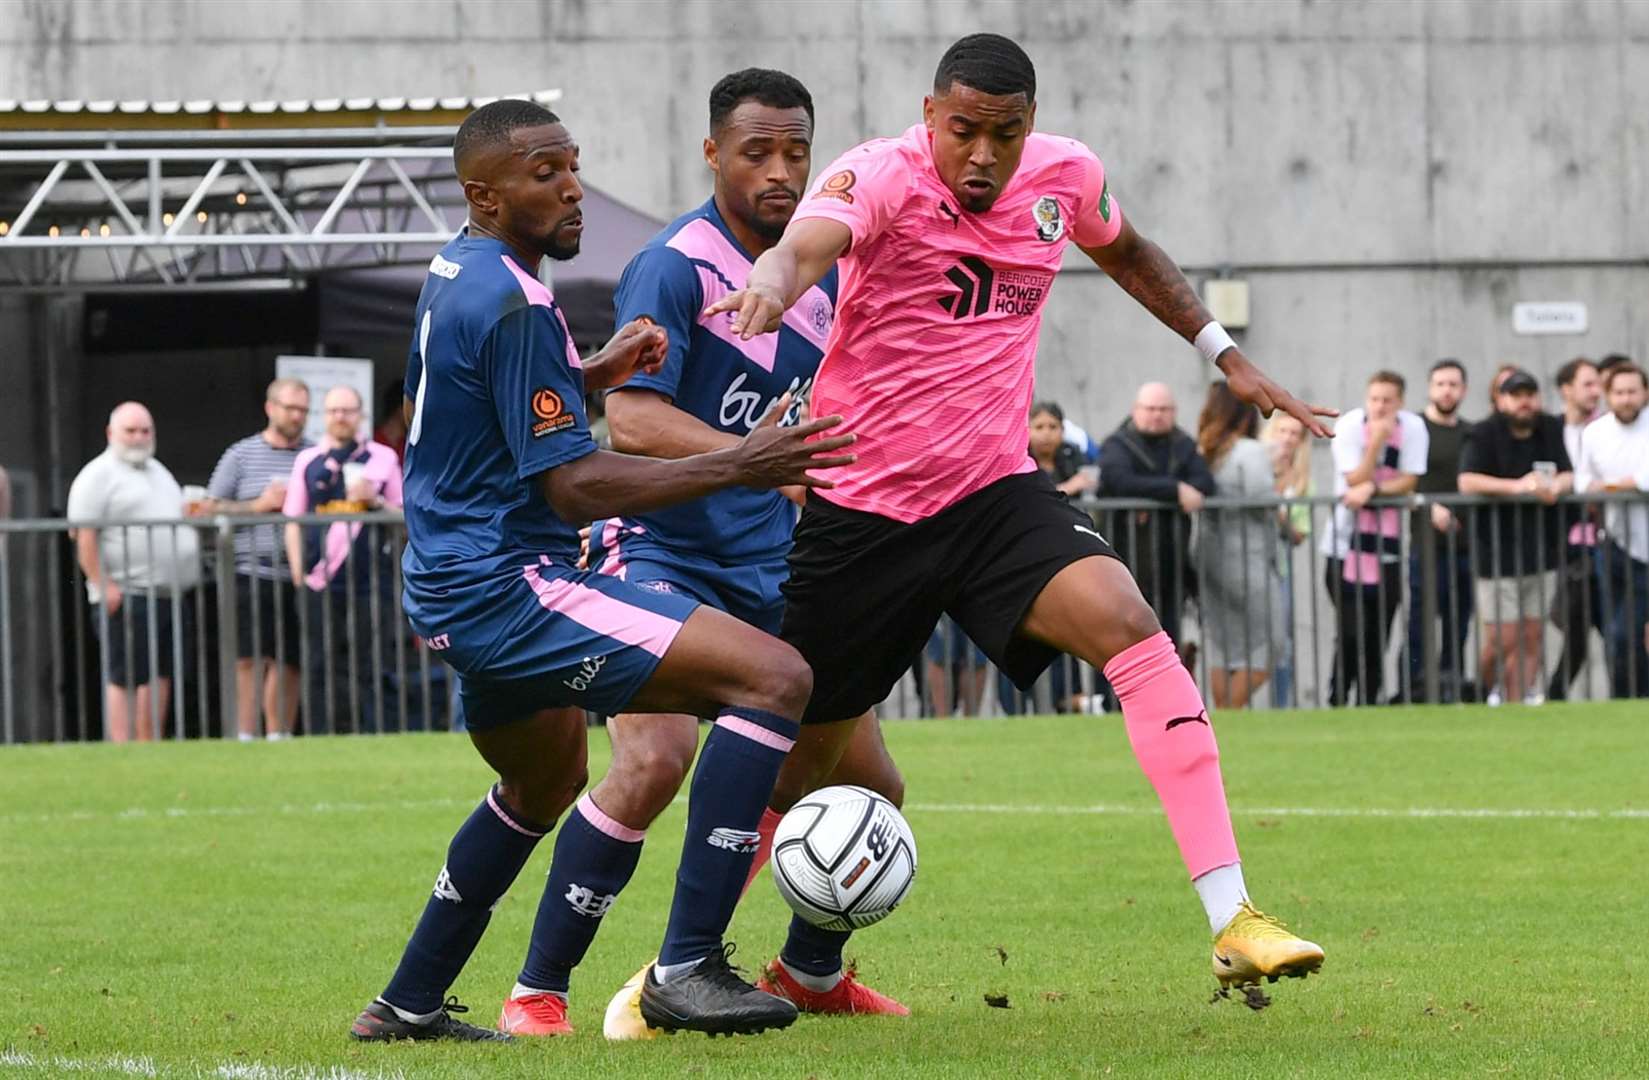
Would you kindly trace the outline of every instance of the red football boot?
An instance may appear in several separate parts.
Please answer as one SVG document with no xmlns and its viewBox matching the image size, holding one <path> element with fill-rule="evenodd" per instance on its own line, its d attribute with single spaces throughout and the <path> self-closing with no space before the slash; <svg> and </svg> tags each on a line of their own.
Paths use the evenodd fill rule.
<svg viewBox="0 0 1649 1080">
<path fill-rule="evenodd" d="M 910 1012 L 906 1006 L 858 981 L 855 967 L 845 967 L 840 980 L 831 990 L 824 992 L 812 990 L 800 984 L 776 958 L 765 970 L 756 985 L 759 990 L 789 999 L 802 1012 L 817 1014 L 909 1016 Z"/>
<path fill-rule="evenodd" d="M 499 1030 L 512 1035 L 527 1036 L 552 1036 L 573 1034 L 573 1029 L 567 1019 L 567 1002 L 561 995 L 550 993 L 540 993 L 507 1000 L 504 1004 L 498 1026 Z"/>
</svg>

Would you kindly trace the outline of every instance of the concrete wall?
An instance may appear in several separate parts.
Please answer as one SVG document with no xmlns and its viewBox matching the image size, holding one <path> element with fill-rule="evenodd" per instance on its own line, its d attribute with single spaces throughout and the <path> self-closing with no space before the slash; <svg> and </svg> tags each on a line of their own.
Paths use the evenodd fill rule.
<svg viewBox="0 0 1649 1080">
<path fill-rule="evenodd" d="M 749 63 L 783 67 L 805 79 L 819 101 L 818 162 L 857 141 L 913 123 L 938 54 L 960 33 L 989 28 L 1017 36 L 1039 64 L 1039 126 L 1085 138 L 1106 159 L 1124 211 L 1198 275 L 1224 265 L 1253 285 L 1252 355 L 1301 390 L 1340 406 L 1356 402 L 1365 373 L 1379 364 L 1418 374 L 1438 355 L 1459 355 L 1479 379 L 1504 359 L 1547 373 L 1573 353 L 1649 352 L 1649 4 L 1630 0 L 1375 0 L 1335 3 L 1306 0 L 1041 0 L 814 0 L 810 3 L 613 0 L 273 0 L 26 0 L 0 20 L 0 98 L 280 98 L 506 92 L 556 86 L 567 92 L 560 110 L 582 144 L 588 180 L 662 218 L 698 201 L 707 189 L 698 152 L 708 87 L 721 73 Z M 1054 291 L 1047 308 L 1040 391 L 1096 430 L 1111 426 L 1141 379 L 1167 372 L 1193 419 L 1206 370 L 1097 273 L 1071 273 Z M 1587 301 L 1593 329 L 1581 338 L 1518 338 L 1510 330 L 1510 304 L 1520 299 Z"/>
</svg>

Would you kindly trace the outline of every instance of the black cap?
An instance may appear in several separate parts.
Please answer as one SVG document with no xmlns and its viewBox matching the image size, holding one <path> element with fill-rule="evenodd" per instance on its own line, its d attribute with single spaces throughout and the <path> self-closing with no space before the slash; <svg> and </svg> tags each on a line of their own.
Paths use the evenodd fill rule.
<svg viewBox="0 0 1649 1080">
<path fill-rule="evenodd" d="M 1499 384 L 1499 393 L 1538 392 L 1539 386 L 1538 382 L 1534 376 L 1526 371 L 1519 369 L 1507 374 Z"/>
</svg>

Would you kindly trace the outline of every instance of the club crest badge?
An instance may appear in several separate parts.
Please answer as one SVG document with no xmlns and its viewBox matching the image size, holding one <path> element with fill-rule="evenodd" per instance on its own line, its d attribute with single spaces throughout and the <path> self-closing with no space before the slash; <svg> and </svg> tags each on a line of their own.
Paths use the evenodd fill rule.
<svg viewBox="0 0 1649 1080">
<path fill-rule="evenodd" d="M 1040 240 L 1051 243 L 1063 235 L 1065 227 L 1057 200 L 1050 196 L 1044 196 L 1037 199 L 1033 211 L 1037 234 Z"/>
</svg>

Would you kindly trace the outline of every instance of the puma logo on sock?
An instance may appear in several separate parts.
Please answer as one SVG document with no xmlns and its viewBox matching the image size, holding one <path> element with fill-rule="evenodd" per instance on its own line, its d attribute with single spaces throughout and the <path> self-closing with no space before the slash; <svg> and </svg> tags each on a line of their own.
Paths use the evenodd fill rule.
<svg viewBox="0 0 1649 1080">
<path fill-rule="evenodd" d="M 1165 731 L 1171 730 L 1177 726 L 1188 723 L 1197 722 L 1203 723 L 1206 726 L 1210 726 L 1206 712 L 1193 716 L 1185 716 L 1179 717 L 1169 720 L 1165 726 Z"/>
</svg>

